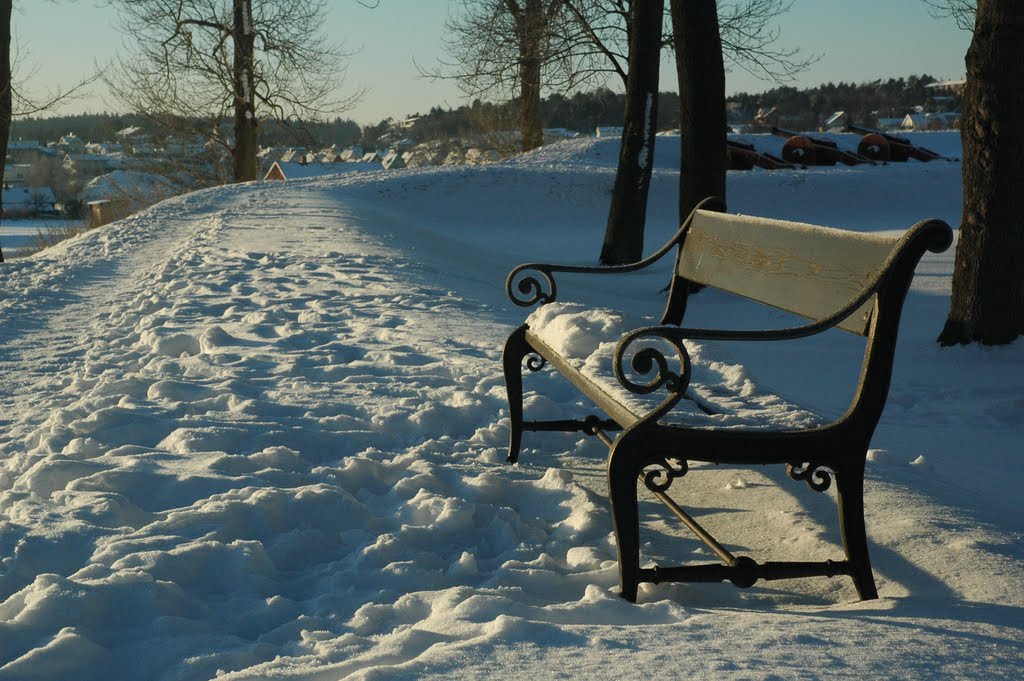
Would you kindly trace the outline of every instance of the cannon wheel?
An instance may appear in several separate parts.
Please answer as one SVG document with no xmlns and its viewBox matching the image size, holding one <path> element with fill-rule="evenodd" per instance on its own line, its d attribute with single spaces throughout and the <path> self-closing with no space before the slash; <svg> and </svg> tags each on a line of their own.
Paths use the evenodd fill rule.
<svg viewBox="0 0 1024 681">
<path fill-rule="evenodd" d="M 857 153 L 874 161 L 886 163 L 891 160 L 891 146 L 887 140 L 882 136 L 874 133 L 870 133 L 862 137 L 858 145 Z"/>
<path fill-rule="evenodd" d="M 797 165 L 816 165 L 817 156 L 814 144 L 807 138 L 803 136 L 794 136 L 787 139 L 782 149 L 782 155 L 783 159 L 790 163 Z"/>
</svg>

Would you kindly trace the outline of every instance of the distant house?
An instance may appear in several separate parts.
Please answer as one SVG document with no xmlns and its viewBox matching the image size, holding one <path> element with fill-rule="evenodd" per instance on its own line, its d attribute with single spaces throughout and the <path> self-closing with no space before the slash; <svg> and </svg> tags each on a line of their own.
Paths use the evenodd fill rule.
<svg viewBox="0 0 1024 681">
<path fill-rule="evenodd" d="M 298 162 L 300 154 L 303 153 L 296 149 L 292 148 L 288 148 L 288 149 L 281 153 L 280 157 L 277 159 L 281 162 L 287 163 Z"/>
<path fill-rule="evenodd" d="M 343 174 L 350 172 L 363 172 L 382 169 L 381 165 L 376 164 L 348 163 L 306 163 L 275 161 L 263 178 L 268 181 L 282 181 Z"/>
<path fill-rule="evenodd" d="M 4 165 L 4 174 L 3 178 L 4 186 L 11 187 L 25 185 L 32 170 L 32 165 L 20 163 L 18 164 L 9 164 Z"/>
<path fill-rule="evenodd" d="M 55 150 L 42 146 L 38 141 L 28 140 L 11 140 L 8 146 L 8 158 L 12 163 L 21 164 L 32 164 L 37 163 L 47 158 L 55 159 L 59 158 L 59 154 Z"/>
<path fill-rule="evenodd" d="M 904 118 L 900 126 L 900 130 L 905 131 L 918 131 L 951 129 L 957 127 L 961 118 L 961 114 L 956 112 L 941 112 L 924 114 L 920 113 L 908 114 Z"/>
<path fill-rule="evenodd" d="M 382 167 L 387 170 L 395 170 L 407 168 L 406 159 L 396 151 L 392 151 L 386 155 L 382 161 Z"/>
<path fill-rule="evenodd" d="M 357 145 L 344 150 L 340 154 L 340 161 L 356 161 L 363 157 L 363 148 Z"/>
<path fill-rule="evenodd" d="M 79 153 L 74 154 L 70 153 L 64 156 L 63 165 L 68 170 L 74 172 L 83 177 L 97 177 L 120 168 L 121 164 L 120 159 L 107 155 Z"/>
<path fill-rule="evenodd" d="M 98 143 L 90 142 L 85 145 L 85 153 L 96 155 L 116 156 L 124 154 L 124 146 L 119 143 Z"/>
<path fill-rule="evenodd" d="M 836 131 L 840 132 L 845 131 L 846 127 L 848 124 L 848 117 L 845 111 L 837 111 L 825 120 L 823 127 L 825 131 Z"/>
<path fill-rule="evenodd" d="M 181 193 L 181 189 L 177 184 L 162 176 L 150 173 L 134 171 L 115 170 L 91 180 L 77 197 L 83 205 L 106 201 L 122 207 L 129 212 L 122 214 L 119 208 L 118 216 L 122 217 L 164 199 Z"/>
<path fill-rule="evenodd" d="M 24 217 L 55 212 L 56 198 L 52 189 L 48 187 L 15 187 L 2 189 L 3 217 Z"/>
<path fill-rule="evenodd" d="M 68 153 L 80 153 L 84 151 L 85 147 L 85 143 L 83 140 L 73 133 L 68 133 L 60 138 L 60 139 L 56 144 L 57 147 Z"/>
<path fill-rule="evenodd" d="M 383 160 L 381 156 L 376 152 L 369 152 L 364 154 L 360 160 L 360 162 L 365 163 L 380 164 Z"/>
<path fill-rule="evenodd" d="M 332 146 L 323 149 L 317 153 L 314 162 L 323 163 L 331 163 L 342 162 L 341 153 L 333 144 Z"/>
<path fill-rule="evenodd" d="M 900 129 L 904 119 L 895 117 L 880 117 L 877 119 L 878 125 L 878 129 L 884 131 L 892 131 Z"/>
</svg>

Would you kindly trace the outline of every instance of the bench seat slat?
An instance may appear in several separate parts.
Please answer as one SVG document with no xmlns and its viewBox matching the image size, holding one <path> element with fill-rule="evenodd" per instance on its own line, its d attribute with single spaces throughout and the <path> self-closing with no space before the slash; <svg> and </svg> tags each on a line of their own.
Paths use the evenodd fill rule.
<svg viewBox="0 0 1024 681">
<path fill-rule="evenodd" d="M 824 318 L 841 308 L 855 297 L 881 268 L 897 242 L 896 238 L 807 225 L 800 223 L 699 210 L 696 213 L 684 240 L 678 273 L 686 279 L 734 293 L 815 320 Z M 867 333 L 874 301 L 870 301 L 840 324 L 840 328 L 862 335 Z"/>
</svg>

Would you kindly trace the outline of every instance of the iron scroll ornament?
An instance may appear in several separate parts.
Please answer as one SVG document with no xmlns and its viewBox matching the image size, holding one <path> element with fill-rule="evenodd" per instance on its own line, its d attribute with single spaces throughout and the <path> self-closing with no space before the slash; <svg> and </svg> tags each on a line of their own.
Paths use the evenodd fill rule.
<svg viewBox="0 0 1024 681">
<path fill-rule="evenodd" d="M 664 493 L 670 488 L 675 480 L 686 475 L 689 470 L 687 460 L 678 458 L 668 457 L 651 463 L 643 469 L 643 483 L 650 491 Z"/>
<path fill-rule="evenodd" d="M 663 387 L 669 394 L 656 410 L 644 418 L 659 419 L 671 410 L 684 396 L 692 375 L 692 368 L 689 354 L 681 339 L 672 336 L 655 327 L 634 330 L 626 335 L 618 342 L 613 360 L 613 373 L 620 384 L 631 393 L 643 395 L 654 393 Z M 679 372 L 672 371 L 667 358 L 660 348 L 648 345 L 652 341 L 672 348 L 679 366 Z M 632 373 L 641 377 L 649 376 L 648 381 L 636 382 L 624 371 L 624 360 L 631 355 L 629 363 Z"/>
<path fill-rule="evenodd" d="M 526 356 L 525 365 L 529 371 L 535 373 L 542 370 L 547 364 L 547 360 L 542 356 L 536 353 L 531 353 Z"/>
<path fill-rule="evenodd" d="M 511 271 L 506 280 L 506 292 L 509 299 L 516 305 L 522 307 L 530 307 L 536 304 L 546 304 L 555 301 L 557 294 L 557 287 L 550 269 L 542 265 L 530 264 L 525 264 L 517 267 Z"/>
<path fill-rule="evenodd" d="M 822 492 L 828 490 L 832 482 L 832 474 L 821 464 L 812 461 L 796 464 L 791 463 L 787 465 L 787 475 L 792 479 L 796 481 L 803 480 L 813 491 Z"/>
</svg>

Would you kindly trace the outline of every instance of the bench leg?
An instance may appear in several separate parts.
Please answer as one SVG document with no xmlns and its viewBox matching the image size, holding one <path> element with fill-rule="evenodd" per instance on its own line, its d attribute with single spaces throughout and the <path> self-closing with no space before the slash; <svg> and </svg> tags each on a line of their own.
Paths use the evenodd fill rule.
<svg viewBox="0 0 1024 681">
<path fill-rule="evenodd" d="M 864 517 L 864 500 L 863 491 L 864 469 L 864 459 L 862 458 L 856 463 L 843 465 L 836 471 L 836 476 L 841 534 L 846 556 L 852 568 L 852 576 L 857 592 L 862 600 L 876 599 L 878 595 L 869 558 Z"/>
<path fill-rule="evenodd" d="M 636 602 L 640 573 L 638 504 L 637 489 L 637 476 L 639 472 L 636 453 L 622 446 L 628 444 L 628 437 L 619 437 L 610 450 L 607 471 L 610 504 L 617 549 L 620 574 L 620 596 L 631 602 Z"/>
<path fill-rule="evenodd" d="M 518 460 L 523 431 L 523 408 L 522 365 L 524 358 L 533 350 L 528 344 L 525 337 L 527 326 L 523 325 L 515 330 L 506 341 L 503 352 L 503 368 L 509 407 L 510 421 L 510 439 L 507 457 L 507 462 L 514 463 Z"/>
</svg>

